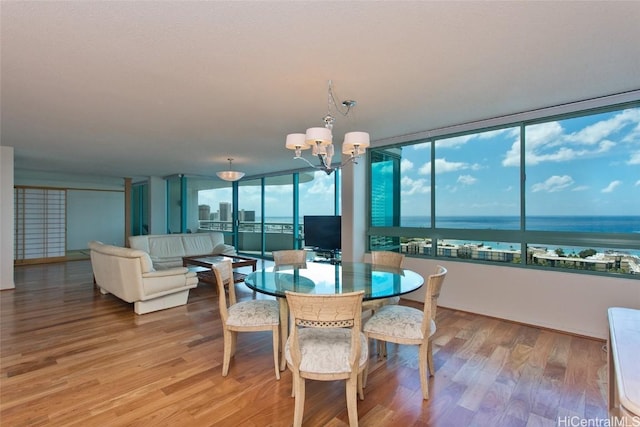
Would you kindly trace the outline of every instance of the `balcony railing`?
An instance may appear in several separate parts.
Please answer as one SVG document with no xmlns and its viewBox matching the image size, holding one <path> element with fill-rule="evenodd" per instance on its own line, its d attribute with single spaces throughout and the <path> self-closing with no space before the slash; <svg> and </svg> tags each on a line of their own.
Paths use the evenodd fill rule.
<svg viewBox="0 0 640 427">
<path fill-rule="evenodd" d="M 292 223 L 274 222 L 266 222 L 264 225 L 264 233 L 268 236 L 265 240 L 265 251 L 268 252 L 275 250 L 290 249 L 294 247 L 293 235 L 294 227 Z M 257 222 L 240 222 L 238 229 L 238 242 L 234 243 L 238 250 L 244 252 L 260 252 L 262 244 L 263 223 Z M 233 223 L 228 221 L 199 220 L 199 231 L 218 231 L 230 234 L 233 230 Z M 298 236 L 302 236 L 303 230 L 303 224 L 298 225 Z M 225 242 L 231 244 L 231 236 L 225 236 Z"/>
<path fill-rule="evenodd" d="M 228 221 L 199 220 L 199 230 L 213 231 L 232 232 L 233 230 L 233 226 L 232 222 Z M 294 225 L 290 223 L 274 222 L 269 222 L 264 224 L 264 229 L 266 233 L 287 234 L 293 234 Z M 238 232 L 257 233 L 262 233 L 262 223 L 258 222 L 240 222 Z M 301 234 L 303 230 L 303 226 L 301 223 L 298 227 L 299 234 Z"/>
</svg>

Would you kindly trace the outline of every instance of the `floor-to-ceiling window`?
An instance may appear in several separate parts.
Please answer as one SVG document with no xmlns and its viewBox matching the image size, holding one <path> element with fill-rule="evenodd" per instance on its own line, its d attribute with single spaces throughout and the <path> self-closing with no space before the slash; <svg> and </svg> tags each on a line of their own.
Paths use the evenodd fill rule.
<svg viewBox="0 0 640 427">
<path fill-rule="evenodd" d="M 296 237 L 298 233 L 294 233 L 294 217 L 295 213 L 294 200 L 294 174 L 286 174 L 284 175 L 270 176 L 265 178 L 264 183 L 264 225 L 265 255 L 269 255 L 273 250 L 290 249 L 297 247 Z"/>
<path fill-rule="evenodd" d="M 303 170 L 284 174 L 249 178 L 233 183 L 210 177 L 178 176 L 167 178 L 169 232 L 191 232 L 220 231 L 225 234 L 225 243 L 233 244 L 239 252 L 250 255 L 269 257 L 272 250 L 304 248 L 303 231 L 305 215 L 339 215 L 339 171 L 327 175 L 324 171 Z"/>
<path fill-rule="evenodd" d="M 237 250 L 250 255 L 263 255 L 262 210 L 262 179 L 250 179 L 248 180 L 241 180 L 238 184 L 238 217 L 239 221 Z"/>
<path fill-rule="evenodd" d="M 394 249 L 419 256 L 452 258 L 480 262 L 486 262 L 640 276 L 640 116 L 640 104 L 636 102 L 545 117 L 541 114 L 531 120 L 519 121 L 452 134 L 444 134 L 393 146 L 372 149 L 370 155 L 370 220 L 369 241 L 371 249 Z"/>
<path fill-rule="evenodd" d="M 226 244 L 237 245 L 234 239 L 235 231 L 234 223 L 235 213 L 233 199 L 233 183 L 215 178 L 203 177 L 188 177 L 186 184 L 186 198 L 187 202 L 186 221 L 188 225 L 188 232 L 218 231 L 224 233 L 224 240 Z"/>
<path fill-rule="evenodd" d="M 180 175 L 176 175 L 167 178 L 167 233 L 180 233 L 186 230 L 185 215 L 186 207 L 183 203 L 184 193 L 183 191 L 184 177 Z"/>
<path fill-rule="evenodd" d="M 131 205 L 132 213 L 132 220 L 131 222 L 132 226 L 131 235 L 145 235 L 150 234 L 149 226 L 150 222 L 149 201 L 149 185 L 146 181 L 133 184 L 131 195 L 132 201 Z"/>
</svg>

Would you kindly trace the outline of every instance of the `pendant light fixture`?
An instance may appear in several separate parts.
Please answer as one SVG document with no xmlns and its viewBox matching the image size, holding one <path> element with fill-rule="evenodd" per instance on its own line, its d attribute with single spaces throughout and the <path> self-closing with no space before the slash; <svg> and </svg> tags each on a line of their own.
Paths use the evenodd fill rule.
<svg viewBox="0 0 640 427">
<path fill-rule="evenodd" d="M 245 174 L 245 173 L 233 170 L 232 168 L 232 164 L 233 158 L 228 158 L 229 164 L 229 170 L 221 171 L 217 172 L 216 174 L 220 179 L 231 182 L 240 180 Z"/>
</svg>

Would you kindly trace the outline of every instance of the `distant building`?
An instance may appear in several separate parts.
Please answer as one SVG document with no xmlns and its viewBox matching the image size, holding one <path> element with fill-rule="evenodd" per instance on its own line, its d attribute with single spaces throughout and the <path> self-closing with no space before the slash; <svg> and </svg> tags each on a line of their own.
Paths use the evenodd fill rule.
<svg viewBox="0 0 640 427">
<path fill-rule="evenodd" d="M 255 222 L 255 211 L 251 210 L 245 210 L 243 209 L 239 211 L 239 221 L 244 222 Z"/>
<path fill-rule="evenodd" d="M 209 220 L 210 218 L 210 213 L 211 209 L 209 205 L 200 205 L 198 206 L 199 212 L 199 220 Z"/>
<path fill-rule="evenodd" d="M 232 204 L 229 202 L 220 202 L 219 205 L 219 221 L 224 222 L 231 222 L 232 220 Z"/>
</svg>

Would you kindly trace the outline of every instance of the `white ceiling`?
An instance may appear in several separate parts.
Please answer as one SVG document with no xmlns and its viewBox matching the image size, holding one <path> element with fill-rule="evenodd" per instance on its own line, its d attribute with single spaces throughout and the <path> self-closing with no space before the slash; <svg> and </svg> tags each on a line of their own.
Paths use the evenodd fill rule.
<svg viewBox="0 0 640 427">
<path fill-rule="evenodd" d="M 320 125 L 327 108 L 327 81 L 332 78 L 337 98 L 358 100 L 354 116 L 338 117 L 333 138 L 339 141 L 346 130 L 366 130 L 378 146 L 386 138 L 606 95 L 640 89 L 640 1 L 620 2 L 473 2 L 325 1 L 303 2 L 62 1 L 36 2 L 3 0 L 1 4 L 1 144 L 15 148 L 15 168 L 121 177 L 164 176 L 180 173 L 210 176 L 228 166 L 226 157 L 235 157 L 234 167 L 251 175 L 303 167 L 284 146 L 285 134 Z"/>
</svg>

